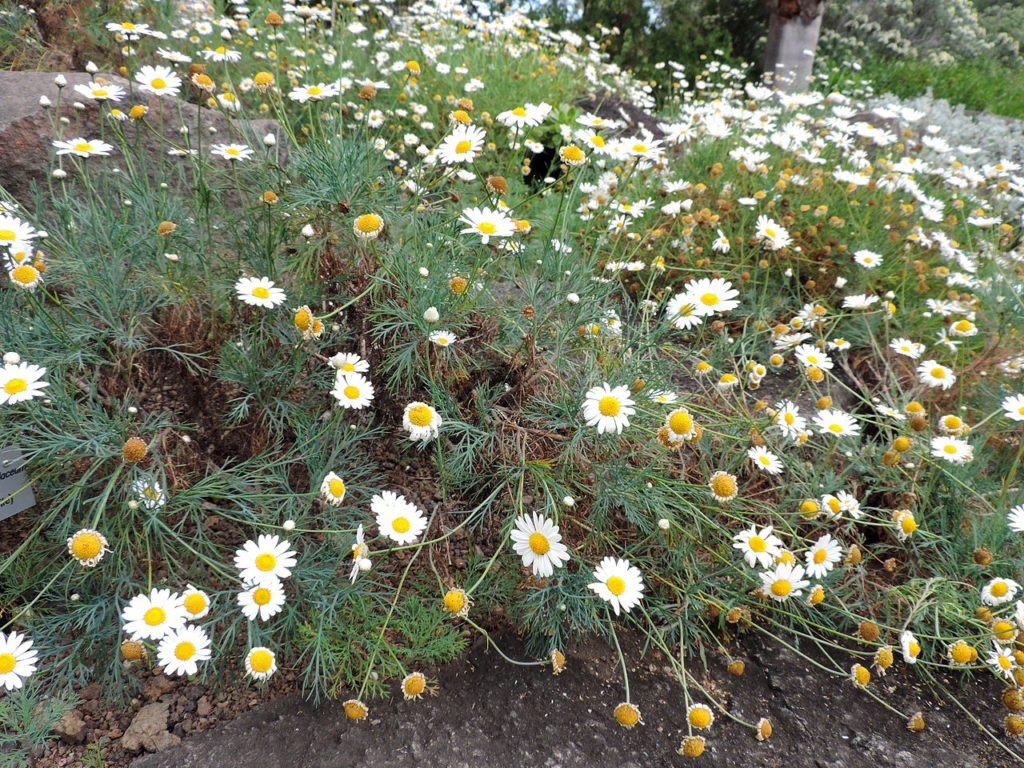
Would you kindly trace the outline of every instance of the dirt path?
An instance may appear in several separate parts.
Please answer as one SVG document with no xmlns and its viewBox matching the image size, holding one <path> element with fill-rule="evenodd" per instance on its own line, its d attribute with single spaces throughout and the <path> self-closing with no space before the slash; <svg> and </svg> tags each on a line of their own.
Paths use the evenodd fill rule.
<svg viewBox="0 0 1024 768">
<path fill-rule="evenodd" d="M 926 700 L 908 672 L 894 673 L 871 684 L 888 701 L 903 711 L 923 711 L 929 727 L 919 734 L 908 731 L 903 720 L 848 684 L 822 673 L 789 651 L 752 642 L 746 646 L 746 673 L 741 677 L 730 676 L 720 665 L 714 668 L 707 684 L 729 696 L 731 711 L 748 722 L 767 716 L 774 724 L 774 736 L 759 743 L 750 731 L 719 716 L 709 734 L 706 754 L 695 762 L 675 754 L 685 730 L 685 708 L 681 688 L 662 673 L 657 661 L 643 661 L 631 678 L 634 700 L 641 709 L 645 725 L 626 731 L 615 724 L 610 713 L 623 696 L 613 653 L 597 641 L 569 660 L 566 670 L 555 678 L 548 667 L 513 667 L 480 643 L 463 660 L 439 669 L 440 696 L 405 703 L 400 695 L 371 703 L 370 719 L 357 724 L 346 719 L 337 701 L 316 708 L 291 695 L 263 704 L 224 726 L 196 736 L 171 749 L 137 759 L 131 768 L 334 768 L 441 766 L 447 768 L 656 768 L 686 764 L 742 768 L 1006 768 L 1020 763 L 987 739 L 952 705 Z M 995 685 L 971 684 L 960 695 L 994 731 L 1001 730 L 1002 714 Z"/>
</svg>

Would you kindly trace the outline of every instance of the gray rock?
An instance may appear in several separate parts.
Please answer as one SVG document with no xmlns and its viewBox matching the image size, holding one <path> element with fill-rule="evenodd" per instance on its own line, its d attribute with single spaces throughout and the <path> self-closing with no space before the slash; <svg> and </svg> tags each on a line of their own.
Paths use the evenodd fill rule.
<svg viewBox="0 0 1024 768">
<path fill-rule="evenodd" d="M 71 122 L 62 130 L 65 138 L 103 139 L 116 146 L 112 121 L 106 114 L 107 108 L 74 92 L 74 85 L 88 83 L 93 77 L 85 73 L 67 72 L 0 71 L 0 182 L 0 186 L 20 202 L 30 203 L 33 183 L 44 185 L 55 164 L 52 142 L 55 137 L 54 123 L 64 116 Z M 248 120 L 230 118 L 222 111 L 201 107 L 176 97 L 147 95 L 136 91 L 131 98 L 125 97 L 117 106 L 126 112 L 137 103 L 149 109 L 142 121 L 129 120 L 118 123 L 129 146 L 139 145 L 146 156 L 148 169 L 159 168 L 166 160 L 169 148 L 186 148 L 186 141 L 180 130 L 183 123 L 194 133 L 201 117 L 203 150 L 213 143 L 244 143 L 257 147 L 266 133 L 273 133 L 278 140 L 277 149 L 283 153 L 282 131 L 277 121 L 268 119 Z M 129 81 L 116 76 L 100 75 L 108 81 L 129 91 Z M 125 168 L 120 152 L 116 149 L 109 161 Z M 53 80 L 60 73 L 67 79 L 67 86 L 60 90 Z M 38 102 L 44 95 L 53 105 L 45 110 Z M 191 86 L 186 83 L 181 92 L 188 95 Z M 84 109 L 75 108 L 75 102 L 83 104 Z M 208 128 L 216 128 L 216 134 L 210 135 Z"/>
<path fill-rule="evenodd" d="M 159 752 L 173 746 L 177 745 L 182 739 L 168 731 L 167 722 L 169 714 L 169 704 L 162 702 L 147 704 L 138 712 L 122 737 L 120 742 L 123 749 L 129 752 L 138 752 L 144 749 L 151 752 Z"/>
</svg>

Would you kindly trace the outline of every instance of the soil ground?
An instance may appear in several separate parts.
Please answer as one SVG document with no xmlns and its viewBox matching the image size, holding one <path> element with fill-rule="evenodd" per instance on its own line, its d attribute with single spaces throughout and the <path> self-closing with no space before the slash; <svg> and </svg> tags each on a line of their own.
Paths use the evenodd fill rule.
<svg viewBox="0 0 1024 768">
<path fill-rule="evenodd" d="M 371 703 L 369 719 L 358 723 L 347 720 L 338 701 L 315 707 L 292 694 L 262 704 L 224 725 L 193 737 L 168 750 L 136 759 L 131 768 L 250 768 L 253 764 L 281 768 L 360 768 L 364 766 L 472 768 L 658 768 L 691 762 L 675 753 L 685 732 L 685 704 L 680 686 L 666 675 L 664 661 L 649 657 L 637 665 L 636 643 L 626 645 L 636 671 L 631 675 L 632 700 L 641 708 L 644 725 L 625 731 L 612 720 L 612 708 L 623 698 L 617 661 L 610 648 L 595 640 L 569 659 L 564 673 L 554 677 L 549 667 L 513 667 L 479 641 L 465 659 L 438 669 L 439 696 L 407 703 L 399 696 Z M 909 672 L 893 673 L 871 684 L 878 694 L 902 712 L 924 711 L 928 729 L 917 734 L 906 730 L 905 721 L 863 693 L 812 666 L 789 650 L 754 639 L 745 643 L 746 673 L 735 678 L 718 665 L 705 679 L 707 688 L 727 697 L 730 711 L 751 723 L 768 716 L 775 728 L 769 741 L 757 742 L 752 731 L 719 716 L 708 734 L 707 752 L 694 765 L 744 768 L 1005 768 L 1022 763 L 976 729 L 952 703 L 929 700 Z M 994 681 L 967 684 L 958 694 L 993 731 L 1001 730 L 1002 711 Z M 506 652 L 517 650 L 514 640 L 507 640 Z"/>
</svg>

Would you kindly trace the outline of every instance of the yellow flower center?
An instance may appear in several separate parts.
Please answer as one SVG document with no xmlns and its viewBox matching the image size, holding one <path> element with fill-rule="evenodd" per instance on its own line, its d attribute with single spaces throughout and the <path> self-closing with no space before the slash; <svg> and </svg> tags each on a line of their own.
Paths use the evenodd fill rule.
<svg viewBox="0 0 1024 768">
<path fill-rule="evenodd" d="M 314 85 L 314 86 L 309 87 L 307 91 L 309 95 L 318 95 L 322 93 L 322 89 L 318 86 Z"/>
<path fill-rule="evenodd" d="M 157 77 L 151 80 L 151 87 L 155 89 L 164 89 L 167 85 L 166 81 L 162 78 Z"/>
<path fill-rule="evenodd" d="M 648 151 L 648 146 L 642 143 L 638 143 L 632 146 L 633 152 L 642 153 Z"/>
<path fill-rule="evenodd" d="M 955 454 L 957 451 L 957 446 L 950 444 L 943 448 L 944 452 L 948 454 Z"/>
<path fill-rule="evenodd" d="M 253 671 L 259 673 L 265 673 L 270 669 L 273 663 L 273 655 L 268 651 L 263 649 L 259 649 L 252 652 L 249 657 L 249 664 Z"/>
<path fill-rule="evenodd" d="M 736 491 L 736 484 L 732 477 L 723 474 L 716 477 L 711 481 L 712 490 L 714 494 L 720 497 L 728 497 L 734 495 Z"/>
<path fill-rule="evenodd" d="M 466 604 L 466 595 L 462 590 L 452 589 L 445 594 L 443 601 L 446 609 L 452 613 L 458 613 L 463 610 Z"/>
<path fill-rule="evenodd" d="M 1013 662 L 1011 658 L 1000 654 L 997 658 L 997 662 L 1001 669 L 1006 670 L 1012 668 Z"/>
<path fill-rule="evenodd" d="M 545 555 L 550 549 L 550 544 L 547 538 L 542 534 L 538 532 L 533 532 L 529 538 L 529 547 L 536 555 Z"/>
<path fill-rule="evenodd" d="M 965 664 L 969 663 L 974 660 L 972 651 L 975 650 L 962 641 L 958 641 L 951 649 L 951 657 L 956 663 Z"/>
<path fill-rule="evenodd" d="M 255 589 L 252 595 L 253 602 L 261 606 L 269 603 L 272 598 L 272 592 L 267 588 L 262 587 Z"/>
<path fill-rule="evenodd" d="M 512 110 L 513 114 L 519 117 L 524 117 L 527 113 L 524 107 L 517 107 Z"/>
<path fill-rule="evenodd" d="M 71 547 L 76 557 L 82 560 L 87 560 L 97 556 L 102 551 L 102 545 L 101 541 L 97 535 L 93 533 L 80 533 L 74 537 Z"/>
<path fill-rule="evenodd" d="M 605 140 L 600 136 L 596 135 L 591 139 L 591 143 L 596 147 L 600 148 L 605 146 Z"/>
<path fill-rule="evenodd" d="M 827 551 L 823 548 L 817 550 L 814 554 L 812 559 L 815 564 L 820 564 L 826 561 L 827 555 Z"/>
<path fill-rule="evenodd" d="M 96 97 L 101 98 L 105 97 L 110 93 L 104 89 L 94 89 L 92 93 Z"/>
<path fill-rule="evenodd" d="M 14 668 L 16 664 L 16 659 L 14 655 L 10 653 L 2 653 L 0 656 L 0 674 L 6 674 L 11 672 Z"/>
<path fill-rule="evenodd" d="M 184 608 L 190 613 L 194 615 L 201 613 L 206 608 L 207 602 L 204 596 L 194 592 L 187 595 L 183 602 Z"/>
<path fill-rule="evenodd" d="M 719 303 L 719 299 L 717 295 L 713 293 L 704 293 L 700 298 L 701 302 L 705 305 L 709 306 L 713 306 Z"/>
<path fill-rule="evenodd" d="M 617 416 L 621 410 L 621 402 L 615 397 L 610 395 L 606 395 L 599 400 L 598 405 L 598 410 L 603 416 L 610 417 Z"/>
<path fill-rule="evenodd" d="M 343 392 L 347 399 L 353 400 L 358 398 L 360 394 L 360 390 L 355 386 L 350 384 L 344 387 Z"/>
<path fill-rule="evenodd" d="M 470 151 L 472 146 L 472 142 L 468 140 L 464 140 L 457 143 L 455 147 L 455 152 L 458 154 L 464 154 Z"/>
<path fill-rule="evenodd" d="M 686 435 L 692 430 L 693 422 L 691 415 L 687 412 L 683 411 L 678 411 L 670 415 L 669 420 L 669 427 L 674 434 L 682 435 Z"/>
<path fill-rule="evenodd" d="M 426 679 L 421 675 L 417 674 L 408 676 L 403 682 L 403 691 L 405 695 L 412 696 L 418 696 L 424 692 L 426 684 Z"/>
<path fill-rule="evenodd" d="M 226 52 L 226 48 L 223 46 L 219 46 L 213 51 L 218 54 L 223 54 Z"/>
<path fill-rule="evenodd" d="M 410 530 L 411 524 L 407 518 L 403 516 L 399 516 L 393 520 L 392 525 L 394 531 L 401 533 L 405 533 Z"/>
<path fill-rule="evenodd" d="M 344 362 L 340 368 L 340 370 L 343 370 L 347 372 L 354 372 L 355 368 L 354 364 L 350 362 Z"/>
<path fill-rule="evenodd" d="M 270 553 L 260 553 L 255 559 L 255 565 L 258 570 L 263 571 L 272 571 L 276 565 L 276 556 Z"/>
<path fill-rule="evenodd" d="M 764 538 L 757 536 L 753 536 L 748 540 L 748 544 L 751 550 L 758 553 L 765 552 L 767 549 L 767 543 Z"/>
<path fill-rule="evenodd" d="M 792 585 L 790 581 L 785 579 L 779 579 L 774 581 L 770 587 L 772 594 L 778 597 L 786 597 L 792 590 Z"/>
<path fill-rule="evenodd" d="M 129 22 L 125 22 L 121 24 L 122 28 L 132 30 L 130 29 L 135 29 L 136 25 L 133 24 L 135 23 Z"/>
<path fill-rule="evenodd" d="M 26 380 L 21 378 L 11 378 L 4 386 L 4 391 L 10 395 L 18 394 L 26 389 L 28 385 Z"/>
<path fill-rule="evenodd" d="M 16 235 L 14 231 L 7 229 L 5 230 L 0 230 L 0 241 L 11 241 L 15 240 Z"/>
<path fill-rule="evenodd" d="M 606 580 L 606 587 L 613 595 L 618 596 L 623 594 L 626 588 L 626 583 L 620 576 L 613 576 Z"/>
<path fill-rule="evenodd" d="M 163 623 L 166 618 L 166 614 L 165 609 L 155 606 L 148 609 L 144 614 L 143 619 L 146 624 L 150 626 L 157 626 Z"/>
<path fill-rule="evenodd" d="M 584 159 L 584 154 L 580 148 L 574 145 L 565 146 L 562 151 L 563 157 L 570 162 L 578 162 Z"/>
<path fill-rule="evenodd" d="M 310 312 L 307 308 L 303 307 L 296 312 L 293 320 L 295 325 L 299 330 L 304 331 L 308 330 L 312 322 L 312 317 Z"/>
<path fill-rule="evenodd" d="M 843 425 L 838 423 L 834 423 L 829 425 L 828 424 L 828 429 L 838 434 L 843 432 Z"/>
<path fill-rule="evenodd" d="M 380 217 L 374 214 L 364 214 L 356 219 L 356 228 L 365 233 L 373 233 L 378 231 L 382 225 L 382 221 Z"/>
<path fill-rule="evenodd" d="M 230 147 L 225 150 L 225 154 L 233 156 L 240 156 L 240 150 L 234 147 Z M 267 289 L 262 289 L 265 290 Z"/>
<path fill-rule="evenodd" d="M 952 416 L 947 416 L 944 420 L 944 424 L 946 428 L 952 430 L 959 429 L 962 425 L 962 421 L 958 417 Z"/>
<path fill-rule="evenodd" d="M 184 641 L 177 644 L 175 648 L 175 655 L 178 660 L 189 660 L 196 652 L 196 648 L 194 644 L 188 641 Z"/>
<path fill-rule="evenodd" d="M 414 425 L 420 427 L 429 426 L 433 420 L 431 410 L 427 405 L 416 405 L 410 409 L 408 416 L 410 422 Z"/>
<path fill-rule="evenodd" d="M 908 515 L 903 517 L 901 521 L 901 528 L 904 533 L 909 534 L 913 533 L 917 527 L 916 521 L 913 517 Z"/>
<path fill-rule="evenodd" d="M 253 296 L 261 299 L 265 299 L 269 298 L 270 294 L 269 290 L 262 286 L 258 286 L 252 289 L 252 294 Z"/>
<path fill-rule="evenodd" d="M 941 379 L 945 377 L 945 371 L 941 368 L 932 368 L 931 375 L 935 378 Z"/>
<path fill-rule="evenodd" d="M 705 728 L 710 725 L 712 716 L 710 711 L 703 707 L 698 707 L 691 710 L 688 717 L 690 724 L 698 728 Z"/>
<path fill-rule="evenodd" d="M 29 285 L 35 282 L 38 277 L 39 273 L 32 265 L 23 264 L 16 267 L 11 273 L 11 278 L 16 282 Z"/>
<path fill-rule="evenodd" d="M 991 588 L 991 592 L 994 596 L 1001 597 L 1005 595 L 1008 591 L 1008 587 L 1006 583 L 1001 581 L 993 584 Z"/>
<path fill-rule="evenodd" d="M 346 488 L 344 482 L 339 479 L 331 479 L 328 484 L 330 494 L 335 497 L 338 498 L 342 497 L 345 493 Z"/>
<path fill-rule="evenodd" d="M 478 230 L 483 233 L 488 235 L 495 234 L 497 229 L 495 224 L 486 221 L 478 224 Z"/>
<path fill-rule="evenodd" d="M 81 142 L 73 146 L 76 151 L 83 152 L 87 152 L 92 150 L 93 148 L 92 144 L 87 142 Z"/>
</svg>

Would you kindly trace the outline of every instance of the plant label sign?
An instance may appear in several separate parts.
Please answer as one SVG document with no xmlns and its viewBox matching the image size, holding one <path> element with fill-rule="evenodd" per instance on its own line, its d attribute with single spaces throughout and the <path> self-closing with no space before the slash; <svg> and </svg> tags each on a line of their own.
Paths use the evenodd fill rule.
<svg viewBox="0 0 1024 768">
<path fill-rule="evenodd" d="M 12 516 L 31 507 L 36 503 L 25 466 L 24 459 L 19 449 L 13 447 L 0 450 L 0 521 Z"/>
</svg>

